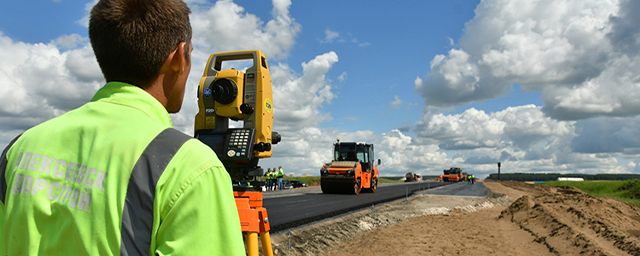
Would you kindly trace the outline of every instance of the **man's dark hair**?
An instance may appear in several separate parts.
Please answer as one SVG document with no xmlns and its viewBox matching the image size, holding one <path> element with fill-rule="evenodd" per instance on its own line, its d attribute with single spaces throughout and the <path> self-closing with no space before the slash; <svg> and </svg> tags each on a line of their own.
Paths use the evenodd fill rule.
<svg viewBox="0 0 640 256">
<path fill-rule="evenodd" d="M 186 42 L 185 58 L 190 59 L 190 44 L 192 32 L 189 20 L 190 8 L 181 0 L 100 0 L 91 10 L 89 25 L 89 37 L 99 65 L 107 82 L 118 81 L 133 84 L 144 89 L 150 85 L 157 77 L 164 62 L 173 49 L 181 42 Z"/>
</svg>

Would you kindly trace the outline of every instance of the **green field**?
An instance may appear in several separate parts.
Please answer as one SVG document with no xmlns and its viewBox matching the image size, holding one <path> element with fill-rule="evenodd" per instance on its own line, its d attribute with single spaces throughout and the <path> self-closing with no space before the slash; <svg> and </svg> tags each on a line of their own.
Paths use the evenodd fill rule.
<svg viewBox="0 0 640 256">
<path fill-rule="evenodd" d="M 575 187 L 591 195 L 598 197 L 612 197 L 631 204 L 640 205 L 640 180 L 628 180 L 624 181 L 550 181 L 542 183 L 538 183 L 538 185 L 559 186 L 570 186 Z M 299 180 L 306 183 L 310 186 L 320 186 L 320 176 L 302 176 L 300 177 L 284 177 L 285 179 L 294 180 Z M 403 182 L 396 177 L 391 178 L 379 177 L 379 183 L 394 183 Z"/>
<path fill-rule="evenodd" d="M 308 184 L 310 186 L 319 186 L 320 184 L 320 176 L 302 176 L 300 177 L 284 177 L 285 179 L 292 180 L 299 180 L 303 182 Z M 378 183 L 394 183 L 403 182 L 397 179 L 391 179 L 383 177 L 380 177 L 378 181 L 380 182 Z"/>
<path fill-rule="evenodd" d="M 551 181 L 538 184 L 542 185 L 557 186 L 570 186 L 575 187 L 591 195 L 598 197 L 611 197 L 631 204 L 640 205 L 640 180 L 628 180 L 624 181 Z"/>
</svg>

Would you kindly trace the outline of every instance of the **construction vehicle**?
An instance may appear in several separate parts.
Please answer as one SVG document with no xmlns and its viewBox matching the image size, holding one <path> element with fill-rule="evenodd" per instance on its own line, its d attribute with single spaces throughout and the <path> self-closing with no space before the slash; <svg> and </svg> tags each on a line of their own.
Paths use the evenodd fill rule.
<svg viewBox="0 0 640 256">
<path fill-rule="evenodd" d="M 462 168 L 454 167 L 449 168 L 451 169 L 446 169 L 443 171 L 444 175 L 442 175 L 442 181 L 450 181 L 457 182 L 466 180 L 464 179 L 463 180 L 463 175 Z M 464 177 L 465 178 L 466 178 L 466 176 Z"/>
<path fill-rule="evenodd" d="M 374 162 L 374 145 L 361 142 L 342 142 L 338 139 L 334 146 L 334 160 L 330 163 L 325 163 L 320 171 L 321 175 L 321 188 L 324 194 L 359 194 L 363 189 L 367 191 L 376 193 L 378 185 L 378 167 L 381 163 L 379 158 L 376 166 Z"/>
<path fill-rule="evenodd" d="M 408 172 L 405 176 L 405 182 L 413 182 L 422 181 L 422 176 L 419 174 Z"/>
</svg>

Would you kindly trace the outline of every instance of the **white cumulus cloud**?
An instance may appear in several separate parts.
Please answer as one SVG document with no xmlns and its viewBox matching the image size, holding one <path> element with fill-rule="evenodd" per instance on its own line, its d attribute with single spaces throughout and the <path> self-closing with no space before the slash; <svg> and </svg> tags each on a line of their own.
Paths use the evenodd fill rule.
<svg viewBox="0 0 640 256">
<path fill-rule="evenodd" d="M 334 52 L 330 52 L 317 56 L 309 62 L 302 63 L 303 71 L 302 76 L 298 77 L 288 66 L 283 64 L 276 66 L 272 66 L 271 72 L 274 95 L 274 120 L 277 124 L 274 128 L 279 128 L 288 131 L 296 131 L 303 127 L 313 127 L 318 125 L 322 122 L 331 118 L 330 113 L 323 113 L 320 109 L 323 104 L 330 104 L 332 99 L 336 97 L 332 91 L 331 87 L 326 78 L 326 74 L 338 60 L 338 55 Z"/>
<path fill-rule="evenodd" d="M 272 19 L 265 23 L 260 18 L 253 14 L 246 12 L 244 8 L 231 1 L 224 0 L 216 2 L 214 6 L 207 9 L 197 5 L 192 5 L 191 23 L 193 28 L 193 38 L 194 46 L 205 52 L 214 53 L 214 52 L 259 49 L 269 58 L 282 59 L 287 57 L 289 51 L 295 43 L 295 39 L 302 27 L 289 15 L 290 0 L 273 0 Z"/>
<path fill-rule="evenodd" d="M 0 128 L 3 132 L 0 139 L 7 142 L 16 134 L 37 124 L 77 107 L 90 100 L 94 93 L 104 82 L 103 78 L 90 46 L 78 35 L 63 36 L 48 43 L 31 44 L 20 42 L 16 42 L 0 33 L 0 56 L 4 61 L 0 65 Z M 79 48 L 65 51 L 59 49 L 61 41 L 65 48 L 76 43 L 85 45 Z"/>
<path fill-rule="evenodd" d="M 495 98 L 508 92 L 511 85 L 518 82 L 525 91 L 540 91 L 545 105 L 544 112 L 551 117 L 564 120 L 576 120 L 597 116 L 632 116 L 640 114 L 640 93 L 637 72 L 640 60 L 640 31 L 634 24 L 638 19 L 632 10 L 640 10 L 640 1 L 576 0 L 546 1 L 508 0 L 490 0 L 481 2 L 476 9 L 476 16 L 466 24 L 465 33 L 460 40 L 460 49 L 451 49 L 447 55 L 437 55 L 431 62 L 431 70 L 424 79 L 416 79 L 416 91 L 422 94 L 428 106 L 454 106 L 476 101 Z"/>
<path fill-rule="evenodd" d="M 390 105 L 390 106 L 395 109 L 399 109 L 401 105 L 404 102 L 396 95 L 394 98 L 396 99 L 394 100 L 388 104 Z"/>
</svg>

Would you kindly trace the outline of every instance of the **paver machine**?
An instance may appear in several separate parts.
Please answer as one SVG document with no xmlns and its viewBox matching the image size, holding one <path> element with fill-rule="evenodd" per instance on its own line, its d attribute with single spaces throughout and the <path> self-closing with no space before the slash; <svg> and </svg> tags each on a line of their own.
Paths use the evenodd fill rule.
<svg viewBox="0 0 640 256">
<path fill-rule="evenodd" d="M 363 190 L 376 193 L 378 184 L 378 170 L 377 166 L 381 164 L 380 159 L 377 160 L 377 165 L 374 161 L 374 145 L 361 142 L 342 142 L 338 139 L 334 146 L 334 160 L 330 163 L 325 163 L 320 171 L 321 177 L 321 188 L 324 194 L 358 194 Z"/>
<path fill-rule="evenodd" d="M 463 176 L 462 168 L 456 167 L 451 167 L 450 169 L 446 170 L 443 171 L 444 175 L 442 177 L 442 181 L 451 181 L 455 182 L 464 181 Z"/>
</svg>

